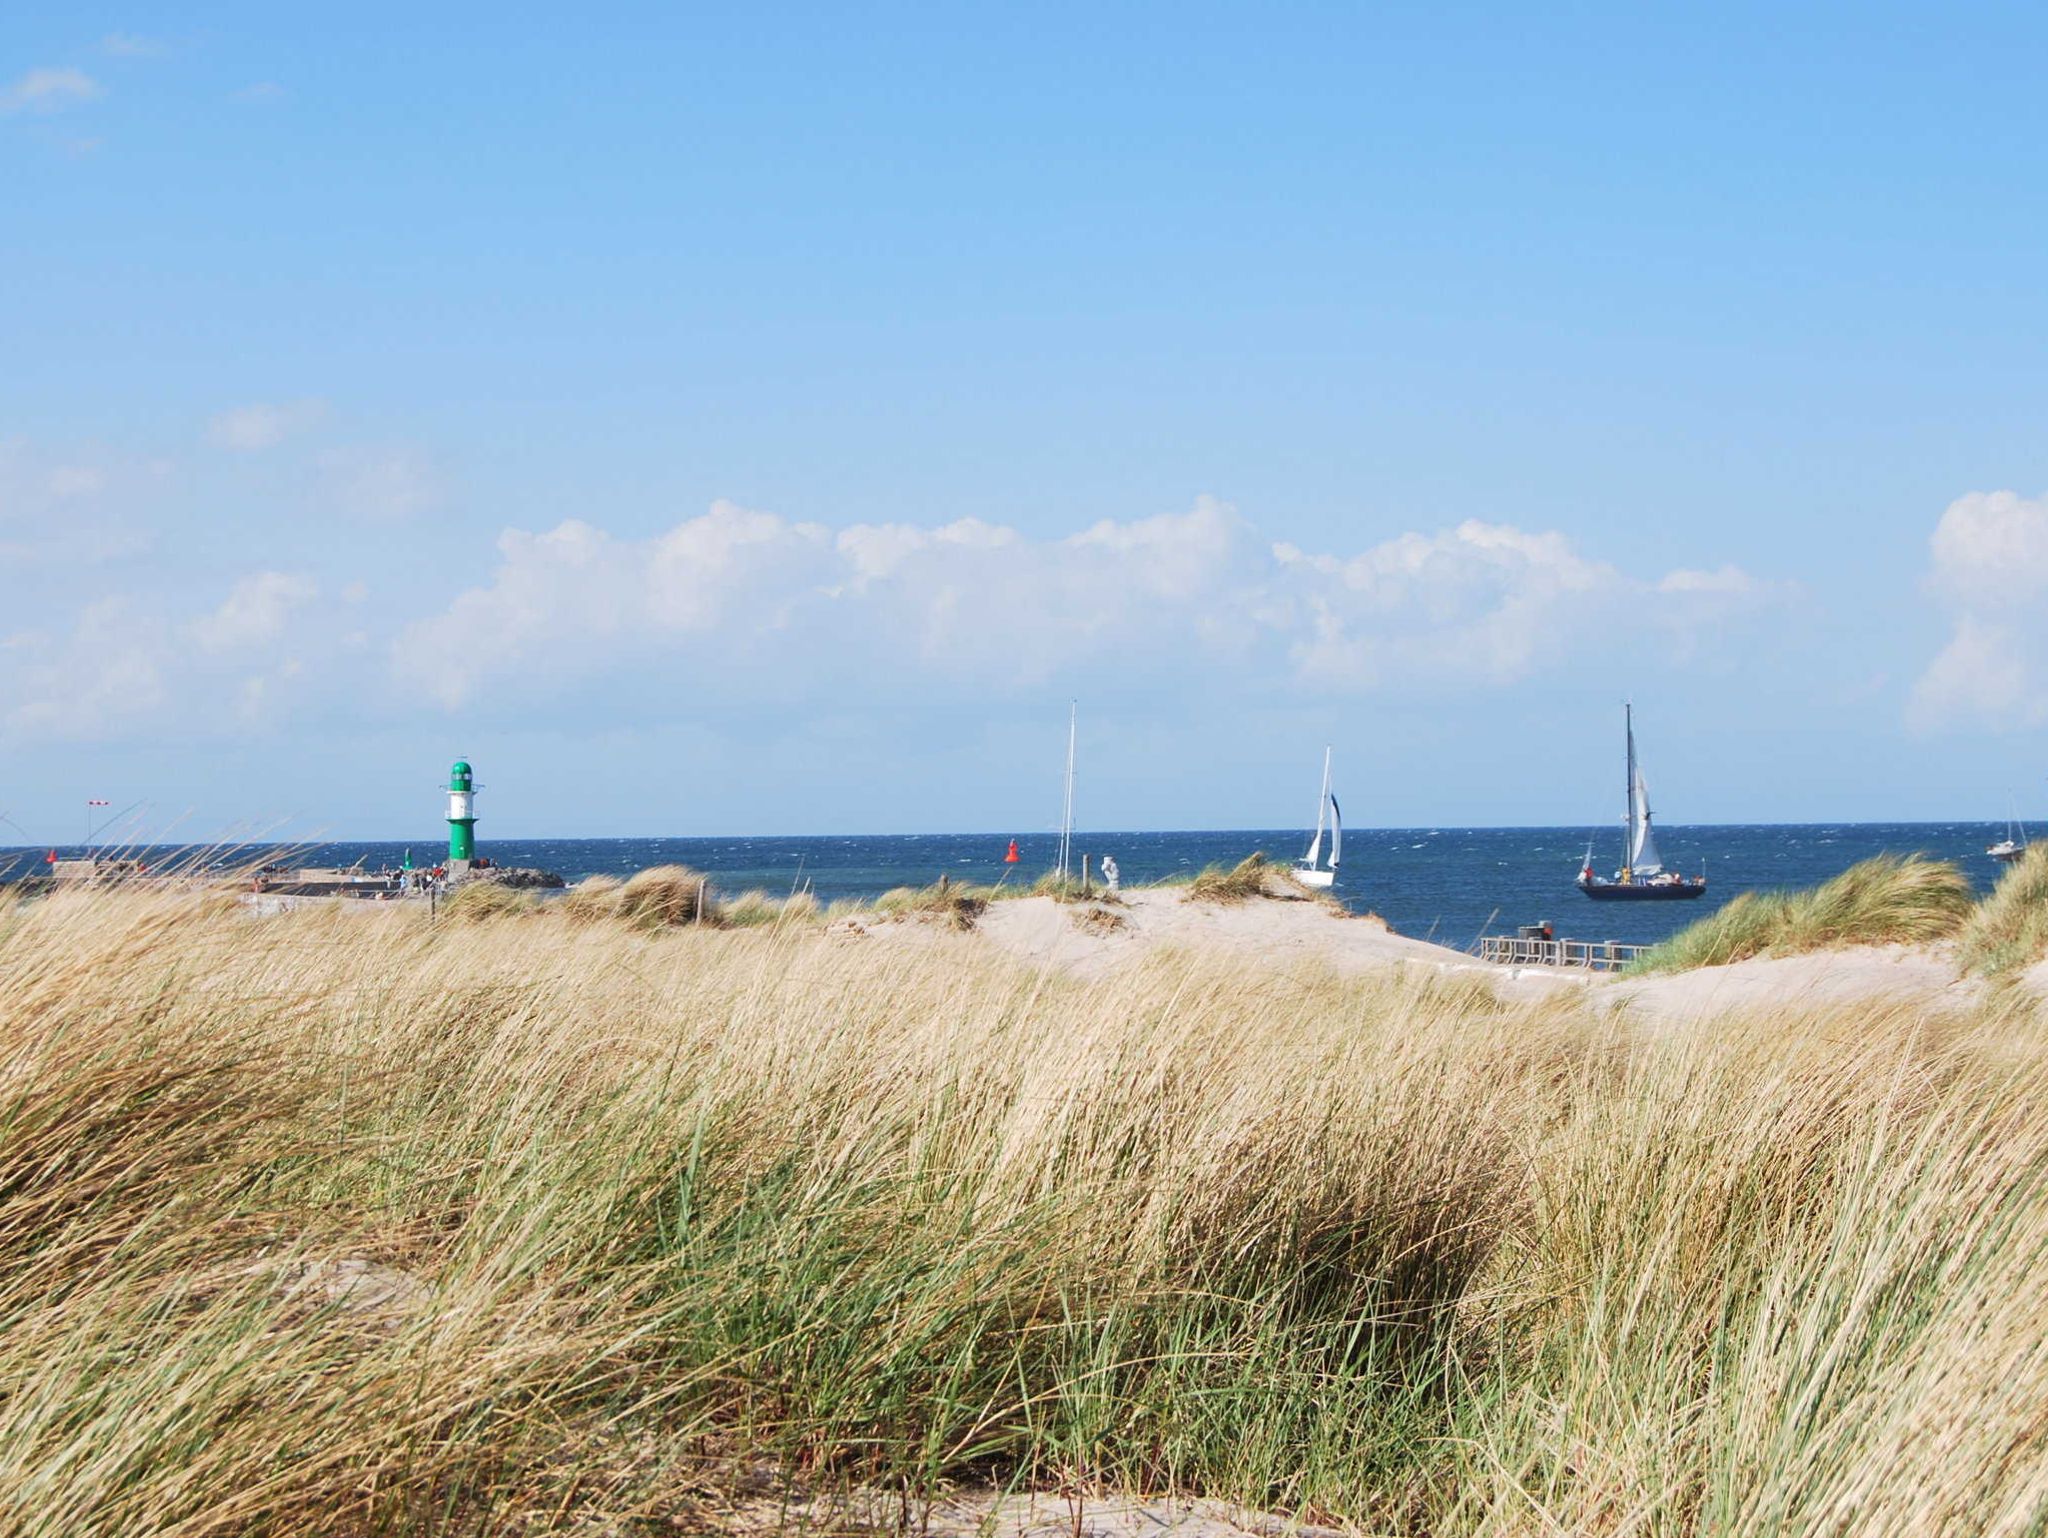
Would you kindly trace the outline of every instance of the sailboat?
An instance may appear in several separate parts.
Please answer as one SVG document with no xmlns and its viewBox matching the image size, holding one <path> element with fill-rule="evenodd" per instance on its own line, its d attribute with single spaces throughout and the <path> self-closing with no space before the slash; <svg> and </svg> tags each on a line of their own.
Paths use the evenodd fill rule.
<svg viewBox="0 0 2048 1538">
<path fill-rule="evenodd" d="M 1341 858 L 1342 831 L 1340 810 L 1331 788 L 1331 750 L 1327 746 L 1314 835 L 1303 859 L 1297 863 L 1293 871 L 1294 879 L 1303 885 L 1313 888 L 1330 888 L 1335 881 Z M 1331 836 L 1327 865 L 1322 864 L 1322 847 L 1326 828 Z"/>
<path fill-rule="evenodd" d="M 1613 878 L 1604 880 L 1593 874 L 1591 845 L 1576 884 L 1587 896 L 1600 900 L 1665 900 L 1699 898 L 1706 890 L 1706 877 L 1690 878 L 1664 868 L 1654 837 L 1648 792 L 1637 757 L 1632 722 L 1632 706 L 1625 705 L 1626 759 L 1625 818 L 1626 829 L 1624 864 Z"/>
<path fill-rule="evenodd" d="M 1999 861 L 2009 863 L 2016 862 L 2024 856 L 2027 850 L 2028 842 L 2024 825 L 2018 822 L 2009 809 L 2007 836 L 2001 841 L 1987 846 L 1985 853 Z"/>
</svg>

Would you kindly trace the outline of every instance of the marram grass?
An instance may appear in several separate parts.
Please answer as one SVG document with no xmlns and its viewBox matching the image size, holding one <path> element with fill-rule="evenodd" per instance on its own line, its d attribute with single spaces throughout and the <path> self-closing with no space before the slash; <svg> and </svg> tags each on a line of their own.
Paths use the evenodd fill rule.
<svg viewBox="0 0 2048 1538">
<path fill-rule="evenodd" d="M 2037 1533 L 2048 1519 L 2040 1297 L 2048 1279 L 2048 1082 L 2042 1021 L 2009 994 L 1974 1019 L 1778 1014 L 1646 1034 L 1564 999 L 1528 1007 L 1406 976 L 1343 980 L 1170 955 L 1082 984 L 1016 967 L 971 934 L 843 941 L 813 922 L 647 930 L 581 920 L 563 901 L 497 924 L 433 923 L 416 907 L 318 905 L 271 917 L 179 896 L 72 892 L 0 913 L 0 1531 L 33 1535 L 715 1531 L 729 1491 L 768 1468 L 800 1489 L 895 1487 L 909 1516 L 946 1480 L 987 1479 L 1051 1488 L 1200 1491 L 1371 1533 Z"/>
<path fill-rule="evenodd" d="M 1213 865 L 1196 874 L 1188 886 L 1188 898 L 1196 901 L 1220 903 L 1237 903 L 1264 895 L 1272 868 L 1262 852 L 1255 852 L 1232 866 Z"/>
<path fill-rule="evenodd" d="M 1675 971 L 1730 963 L 1761 955 L 1787 955 L 1845 945 L 1930 942 L 1955 935 L 1972 913 L 1971 888 L 1955 864 L 1918 855 L 1881 855 L 1866 859 L 1817 887 L 1799 892 L 1743 892 L 1716 912 L 1682 930 L 1643 955 L 1630 969 L 1637 972 Z"/>
<path fill-rule="evenodd" d="M 2008 867 L 1991 893 L 1976 906 L 1960 934 L 1960 960 L 1965 969 L 2001 978 L 2036 963 L 2048 954 L 2048 843 L 2030 847 L 2022 858 Z"/>
</svg>

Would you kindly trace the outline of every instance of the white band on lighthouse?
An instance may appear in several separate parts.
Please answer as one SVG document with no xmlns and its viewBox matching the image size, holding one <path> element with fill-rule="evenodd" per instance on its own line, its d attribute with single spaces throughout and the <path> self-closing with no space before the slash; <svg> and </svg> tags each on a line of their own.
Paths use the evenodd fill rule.
<svg viewBox="0 0 2048 1538">
<path fill-rule="evenodd" d="M 448 818 L 451 822 L 468 820 L 474 817 L 472 792 L 450 792 Z"/>
</svg>

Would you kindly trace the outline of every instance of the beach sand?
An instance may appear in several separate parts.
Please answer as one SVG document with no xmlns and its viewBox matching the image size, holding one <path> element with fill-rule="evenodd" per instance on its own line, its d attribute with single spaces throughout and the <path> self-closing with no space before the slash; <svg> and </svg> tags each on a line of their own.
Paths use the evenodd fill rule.
<svg viewBox="0 0 2048 1538">
<path fill-rule="evenodd" d="M 1264 959 L 1277 967 L 1325 966 L 1345 974 L 1397 967 L 1482 978 L 1506 998 L 1536 999 L 1562 988 L 1584 989 L 1598 1004 L 1646 1018 L 1678 1023 L 1788 1004 L 1834 1007 L 1877 1001 L 1946 1014 L 1979 1000 L 1985 985 L 1960 975 L 1952 941 L 1929 946 L 1858 946 L 1638 978 L 1538 966 L 1509 967 L 1483 962 L 1465 952 L 1392 933 L 1377 917 L 1346 915 L 1327 903 L 1304 897 L 1271 896 L 1230 903 L 1197 901 L 1179 887 L 1129 890 L 1118 904 L 1060 903 L 1043 896 L 992 903 L 975 925 L 974 936 L 1026 963 L 1093 980 L 1107 976 L 1156 950 L 1219 951 Z M 953 930 L 915 917 L 857 921 L 860 930 L 888 944 L 932 944 L 952 937 Z M 2048 964 L 2021 979 L 2036 991 L 2048 990 Z"/>
</svg>

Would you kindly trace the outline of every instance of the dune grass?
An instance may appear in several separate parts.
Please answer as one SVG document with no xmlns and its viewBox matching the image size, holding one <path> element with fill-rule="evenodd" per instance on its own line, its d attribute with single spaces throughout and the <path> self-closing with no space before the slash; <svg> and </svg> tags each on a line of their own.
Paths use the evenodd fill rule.
<svg viewBox="0 0 2048 1538">
<path fill-rule="evenodd" d="M 1991 893 L 1976 905 L 1960 934 L 1960 959 L 1964 969 L 1996 977 L 2008 976 L 2048 956 L 2048 844 L 2034 845 L 2005 871 Z"/>
<path fill-rule="evenodd" d="M 936 919 L 962 931 L 972 929 L 993 898 L 990 889 L 954 882 L 943 875 L 939 881 L 922 888 L 902 887 L 889 890 L 873 902 L 872 911 L 880 916 Z"/>
<path fill-rule="evenodd" d="M 1187 887 L 1187 900 L 1217 903 L 1237 903 L 1264 895 L 1272 868 L 1263 852 L 1255 852 L 1232 866 L 1212 865 L 1197 873 Z"/>
<path fill-rule="evenodd" d="M 716 910 L 716 922 L 723 927 L 744 928 L 810 922 L 818 916 L 819 904 L 808 890 L 800 890 L 780 899 L 761 889 L 751 889 L 719 903 Z"/>
<path fill-rule="evenodd" d="M 440 907 L 451 920 L 481 922 L 532 911 L 540 904 L 533 894 L 488 881 L 471 881 L 458 886 L 441 900 Z"/>
<path fill-rule="evenodd" d="M 1165 955 L 1086 985 L 1012 966 L 971 935 L 845 945 L 808 926 L 638 928 L 581 920 L 565 899 L 501 924 L 430 923 L 416 907 L 253 916 L 232 903 L 118 890 L 68 893 L 0 911 L 0 1530 L 25 1535 L 710 1532 L 763 1470 L 798 1489 L 892 1488 L 909 1518 L 945 1480 L 992 1479 L 1054 1490 L 1196 1490 L 1367 1532 L 1443 1535 L 2036 1532 L 2047 1519 L 2039 1298 L 2048 1276 L 2048 1027 L 2012 997 L 1961 1020 L 1777 1015 L 1646 1035 L 1567 998 L 1527 1006 L 1409 975 L 1281 978 L 1244 961 Z"/>
<path fill-rule="evenodd" d="M 1726 964 L 1761 955 L 1786 955 L 1843 945 L 1928 942 L 1956 935 L 1973 911 L 1969 881 L 1952 862 L 1932 860 L 1920 855 L 1880 855 L 1860 862 L 1820 886 L 1800 892 L 1743 892 L 1717 912 L 1685 928 L 1638 959 L 1629 970 L 1640 973 L 1663 972 Z"/>
</svg>

